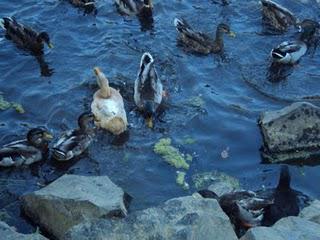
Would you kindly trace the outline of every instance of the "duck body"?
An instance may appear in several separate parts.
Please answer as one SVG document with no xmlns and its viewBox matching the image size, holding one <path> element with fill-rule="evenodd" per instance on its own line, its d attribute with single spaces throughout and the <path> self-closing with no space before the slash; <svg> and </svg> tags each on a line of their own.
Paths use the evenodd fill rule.
<svg viewBox="0 0 320 240">
<path fill-rule="evenodd" d="M 129 15 L 138 15 L 142 17 L 148 17 L 152 16 L 152 11 L 153 7 L 152 0 L 115 0 L 115 3 L 118 9 L 122 14 Z"/>
<path fill-rule="evenodd" d="M 209 38 L 211 37 L 206 34 L 202 33 L 203 32 L 194 31 L 186 21 L 182 19 L 175 18 L 174 24 L 178 33 L 178 43 L 184 47 L 188 51 L 200 54 L 206 55 L 212 53 L 219 53 L 223 50 L 224 46 L 223 39 L 223 34 L 226 33 L 234 37 L 234 33 L 230 29 L 228 25 L 222 23 L 217 26 L 216 33 L 216 39 Z"/>
<path fill-rule="evenodd" d="M 285 64 L 293 64 L 297 63 L 302 56 L 306 54 L 307 50 L 307 45 L 305 42 L 297 40 L 298 41 L 286 41 L 277 46 L 276 48 L 272 49 L 271 54 L 270 54 L 274 62 Z"/>
<path fill-rule="evenodd" d="M 52 137 L 47 131 L 38 128 L 34 128 L 29 131 L 26 139 L 20 140 L 4 145 L 0 150 L 0 167 L 8 167 L 25 165 L 29 165 L 42 160 L 44 156 L 48 151 L 48 144 Z"/>
<path fill-rule="evenodd" d="M 290 26 L 295 25 L 296 25 L 297 21 L 298 21 L 292 12 L 280 5 L 273 1 L 269 0 L 261 0 L 262 6 L 262 18 L 263 22 L 265 25 L 276 33 L 282 33 L 287 31 Z"/>
<path fill-rule="evenodd" d="M 101 88 L 93 95 L 93 101 L 91 105 L 91 110 L 95 117 L 95 124 L 99 127 L 107 130 L 116 135 L 118 135 L 122 133 L 126 130 L 128 125 L 127 120 L 126 113 L 124 107 L 123 99 L 119 91 L 109 86 L 108 80 L 105 76 L 100 70 L 99 68 L 95 68 L 94 71 L 97 77 L 98 84 Z"/>
<path fill-rule="evenodd" d="M 69 0 L 70 3 L 76 7 L 81 8 L 83 8 L 85 11 L 85 13 L 90 13 L 94 11 L 96 12 L 95 0 Z"/>
<path fill-rule="evenodd" d="M 50 48 L 52 48 L 52 44 L 50 43 L 50 39 L 48 34 L 45 32 L 38 33 L 32 29 L 23 25 L 19 23 L 14 19 L 9 17 L 4 17 L 0 22 L 1 27 L 6 30 L 6 38 L 13 41 L 17 46 L 18 47 L 30 52 L 34 55 L 39 56 L 39 55 L 43 55 L 44 44 L 42 43 L 46 43 L 49 47 Z"/>
<path fill-rule="evenodd" d="M 89 146 L 92 142 L 95 134 L 93 128 L 89 127 L 89 123 L 93 120 L 93 115 L 90 113 L 84 113 L 79 116 L 78 122 L 79 128 L 65 132 L 61 138 L 56 143 L 53 148 L 53 156 L 56 160 L 61 161 L 67 161 L 82 154 Z"/>
</svg>

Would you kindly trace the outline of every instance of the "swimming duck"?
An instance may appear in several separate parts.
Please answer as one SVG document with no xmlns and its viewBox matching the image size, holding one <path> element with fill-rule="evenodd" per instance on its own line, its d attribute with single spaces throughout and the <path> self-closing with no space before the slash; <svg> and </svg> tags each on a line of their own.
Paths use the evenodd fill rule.
<svg viewBox="0 0 320 240">
<path fill-rule="evenodd" d="M 127 122 L 126 112 L 124 106 L 123 99 L 119 91 L 109 86 L 109 81 L 101 70 L 97 67 L 95 67 L 94 72 L 97 78 L 97 81 L 100 88 L 93 96 L 93 101 L 91 105 L 91 110 L 95 117 L 94 121 L 97 126 L 105 129 L 116 135 L 123 133 L 127 128 L 128 123 Z"/>
<path fill-rule="evenodd" d="M 137 78 L 136 77 L 134 88 L 134 99 L 135 103 L 138 108 L 145 116 L 148 127 L 153 128 L 153 118 L 156 112 L 162 101 L 163 91 L 163 86 L 160 79 L 159 79 L 154 65 L 155 63 L 153 58 L 150 53 L 146 52 L 142 56 L 140 63 L 140 66 Z"/>
<path fill-rule="evenodd" d="M 96 12 L 95 0 L 69 0 L 70 3 L 76 7 L 83 8 L 85 11 L 85 13 L 89 13 L 88 14 L 94 11 Z"/>
<path fill-rule="evenodd" d="M 206 198 L 212 198 L 217 199 L 219 203 L 224 212 L 228 215 L 237 232 L 239 232 L 243 228 L 247 229 L 255 226 L 259 226 L 263 217 L 263 212 L 265 207 L 273 203 L 272 199 L 265 199 L 257 196 L 256 192 L 250 191 L 242 190 L 226 193 L 220 196 L 209 190 L 201 190 L 197 192 L 203 197 Z"/>
<path fill-rule="evenodd" d="M 282 33 L 287 31 L 289 27 L 293 25 L 295 26 L 296 25 L 298 20 L 297 19 L 292 12 L 280 5 L 270 0 L 261 0 L 262 6 L 262 19 L 264 24 L 271 30 L 275 33 Z"/>
<path fill-rule="evenodd" d="M 0 150 L 0 166 L 5 167 L 18 166 L 25 165 L 29 165 L 35 162 L 42 160 L 46 152 L 47 154 L 49 141 L 53 138 L 51 134 L 47 131 L 43 129 L 39 128 L 32 128 L 27 134 L 26 139 L 12 142 L 3 146 Z"/>
<path fill-rule="evenodd" d="M 284 217 L 291 216 L 297 216 L 299 213 L 299 208 L 298 193 L 290 187 L 291 178 L 288 166 L 284 164 L 281 169 L 279 181 L 277 186 L 273 193 L 274 203 L 266 207 L 264 213 L 262 223 L 263 226 L 271 226 L 280 219 Z"/>
<path fill-rule="evenodd" d="M 43 54 L 44 43 L 46 43 L 50 49 L 54 46 L 50 43 L 50 39 L 48 33 L 44 32 L 38 33 L 29 27 L 24 26 L 16 21 L 15 19 L 8 17 L 6 17 L 0 20 L 0 26 L 4 29 L 6 30 L 6 36 L 8 39 L 13 41 L 18 47 L 31 52 L 33 54 L 38 56 Z"/>
<path fill-rule="evenodd" d="M 85 112 L 79 116 L 78 120 L 78 124 L 79 128 L 65 132 L 61 138 L 56 143 L 53 148 L 53 156 L 56 160 L 61 161 L 66 161 L 78 156 L 84 152 L 92 142 L 94 135 L 94 131 L 92 127 L 90 127 L 90 122 L 93 122 L 94 118 L 92 113 Z"/>
<path fill-rule="evenodd" d="M 148 17 L 152 16 L 153 5 L 152 0 L 115 0 L 116 5 L 119 11 L 124 14 L 129 15 L 138 15 L 141 17 Z"/>
<path fill-rule="evenodd" d="M 178 43 L 185 47 L 187 50 L 201 54 L 218 53 L 222 51 L 224 46 L 223 41 L 223 34 L 226 33 L 233 37 L 236 35 L 232 32 L 227 24 L 221 23 L 217 26 L 216 33 L 216 38 L 213 40 L 207 35 L 203 33 L 194 31 L 185 20 L 176 18 L 174 20 L 174 24 L 178 32 Z"/>
</svg>

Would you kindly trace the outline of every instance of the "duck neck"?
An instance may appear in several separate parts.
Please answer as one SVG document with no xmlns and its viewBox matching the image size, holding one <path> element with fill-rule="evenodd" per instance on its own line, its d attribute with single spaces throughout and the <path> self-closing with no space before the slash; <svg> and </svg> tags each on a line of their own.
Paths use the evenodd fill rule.
<svg viewBox="0 0 320 240">
<path fill-rule="evenodd" d="M 215 42 L 219 43 L 223 43 L 223 33 L 219 28 L 219 26 L 216 31 L 216 35 Z"/>
<path fill-rule="evenodd" d="M 98 81 L 100 88 L 100 92 L 99 92 L 101 97 L 105 98 L 109 98 L 111 95 L 111 90 L 110 88 L 108 79 L 105 77 L 100 76 L 98 77 Z"/>
</svg>

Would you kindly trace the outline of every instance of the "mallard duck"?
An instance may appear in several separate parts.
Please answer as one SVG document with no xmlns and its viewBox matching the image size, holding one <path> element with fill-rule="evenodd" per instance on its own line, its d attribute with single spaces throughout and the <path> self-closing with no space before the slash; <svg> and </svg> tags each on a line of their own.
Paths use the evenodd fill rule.
<svg viewBox="0 0 320 240">
<path fill-rule="evenodd" d="M 280 5 L 270 0 L 261 0 L 262 6 L 262 18 L 263 22 L 265 25 L 276 33 L 278 32 L 281 33 L 286 32 L 290 26 L 294 26 L 296 25 L 298 20 L 297 19 L 292 12 Z"/>
<path fill-rule="evenodd" d="M 90 13 L 94 11 L 96 12 L 95 0 L 69 0 L 70 3 L 76 7 L 83 8 L 85 11 L 85 13 Z"/>
<path fill-rule="evenodd" d="M 145 116 L 147 123 L 148 127 L 153 128 L 153 118 L 156 112 L 162 101 L 163 91 L 163 87 L 161 81 L 158 77 L 154 64 L 155 64 L 154 60 L 150 53 L 146 52 L 142 56 L 140 63 L 140 66 L 137 78 L 136 77 L 134 88 L 134 99 L 135 103 L 138 108 Z"/>
<path fill-rule="evenodd" d="M 271 56 L 274 62 L 280 63 L 283 64 L 294 64 L 299 61 L 299 60 L 307 51 L 307 46 L 305 42 L 301 41 L 285 41 L 279 45 L 271 51 Z"/>
<path fill-rule="evenodd" d="M 105 129 L 116 135 L 123 133 L 127 128 L 128 123 L 127 122 L 126 112 L 124 106 L 123 99 L 119 91 L 109 86 L 108 80 L 102 71 L 97 67 L 93 69 L 96 76 L 98 84 L 100 88 L 93 96 L 93 101 L 91 105 L 91 110 L 95 117 L 95 121 L 96 126 L 100 127 Z"/>
<path fill-rule="evenodd" d="M 124 14 L 129 15 L 138 15 L 142 17 L 148 17 L 152 16 L 153 5 L 152 0 L 115 0 L 116 5 L 119 11 Z"/>
<path fill-rule="evenodd" d="M 9 17 L 6 17 L 0 20 L 0 26 L 4 29 L 6 30 L 6 37 L 14 42 L 18 47 L 31 52 L 32 54 L 37 55 L 42 55 L 43 53 L 44 44 L 43 43 L 47 44 L 49 48 L 52 48 L 53 46 L 50 41 L 50 39 L 48 33 L 44 32 L 38 33 L 32 29 L 28 27 L 24 26 L 16 21 L 16 20 Z"/>
<path fill-rule="evenodd" d="M 175 17 L 174 24 L 178 32 L 178 42 L 188 50 L 201 54 L 218 53 L 222 51 L 224 46 L 223 41 L 223 34 L 226 33 L 233 37 L 236 35 L 230 29 L 230 28 L 227 24 L 221 23 L 217 26 L 216 33 L 216 38 L 213 40 L 207 35 L 203 33 L 194 31 L 185 20 L 176 18 Z"/>
<path fill-rule="evenodd" d="M 12 142 L 3 146 L 0 150 L 0 166 L 5 167 L 18 166 L 25 165 L 29 165 L 35 162 L 41 161 L 46 153 L 47 154 L 49 141 L 52 139 L 52 135 L 47 131 L 43 129 L 39 128 L 32 128 L 27 134 L 26 139 Z"/>
<path fill-rule="evenodd" d="M 56 144 L 54 144 L 53 151 L 53 156 L 56 160 L 61 161 L 66 161 L 78 156 L 84 152 L 92 142 L 94 135 L 94 131 L 92 127 L 90 127 L 90 122 L 93 122 L 94 118 L 93 114 L 87 112 L 80 115 L 78 119 L 78 124 L 79 128 L 65 132 L 62 137 L 58 140 Z"/>
<path fill-rule="evenodd" d="M 274 203 L 266 207 L 264 213 L 262 223 L 263 226 L 271 226 L 280 219 L 284 217 L 291 216 L 297 216 L 300 210 L 299 209 L 298 192 L 292 189 L 290 185 L 291 179 L 289 169 L 287 165 L 283 165 L 281 169 L 279 181 L 277 186 L 273 193 Z"/>
</svg>

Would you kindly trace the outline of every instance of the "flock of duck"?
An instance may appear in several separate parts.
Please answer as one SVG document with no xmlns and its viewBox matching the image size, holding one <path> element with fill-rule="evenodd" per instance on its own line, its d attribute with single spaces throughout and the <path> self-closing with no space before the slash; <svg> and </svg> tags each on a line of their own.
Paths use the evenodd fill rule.
<svg viewBox="0 0 320 240">
<path fill-rule="evenodd" d="M 119 91 L 109 86 L 109 80 L 99 68 L 95 66 L 94 71 L 100 89 L 92 96 L 91 112 L 85 112 L 78 117 L 78 128 L 64 133 L 52 147 L 52 156 L 59 161 L 66 161 L 82 154 L 88 147 L 94 139 L 96 127 L 105 129 L 115 135 L 119 135 L 127 130 L 128 123 L 123 100 Z M 274 64 L 296 64 L 302 56 L 306 54 L 308 48 L 317 42 L 317 36 L 320 25 L 317 21 L 306 19 L 302 21 L 298 20 L 289 10 L 270 0 L 261 0 L 262 6 L 262 17 L 264 26 L 272 30 L 276 35 L 287 31 L 291 26 L 297 29 L 299 33 L 298 39 L 283 42 L 272 50 L 270 56 Z M 290 189 L 290 177 L 287 169 L 283 169 L 277 190 L 282 194 L 279 202 L 274 195 L 272 201 L 257 199 L 250 193 L 246 192 L 242 194 L 238 192 L 236 196 L 224 196 L 219 198 L 220 204 L 224 207 L 229 216 L 233 216 L 236 211 L 235 224 L 241 222 L 241 226 L 252 226 L 254 217 L 261 217 L 261 208 L 270 215 L 283 211 L 279 206 L 276 212 L 272 206 L 277 202 L 297 206 L 297 200 L 288 193 Z M 154 58 L 147 52 L 142 55 L 138 73 L 134 86 L 134 102 L 146 120 L 146 126 L 153 128 L 153 120 L 165 96 L 165 92 L 156 71 Z M 29 131 L 25 139 L 6 144 L 0 150 L 0 166 L 5 167 L 28 165 L 43 159 L 44 154 L 48 153 L 49 143 L 53 137 L 46 129 L 34 128 Z M 224 48 L 223 35 L 228 34 L 234 38 L 235 34 L 226 23 L 221 23 L 217 25 L 215 38 L 195 30 L 183 19 L 177 18 L 173 21 L 177 31 L 177 43 L 186 51 L 199 54 L 221 54 Z M 44 55 L 44 44 L 48 44 L 49 49 L 53 47 L 48 33 L 44 32 L 39 33 L 29 27 L 23 25 L 13 18 L 5 16 L 0 23 L 5 32 L 5 37 L 15 43 L 17 47 L 26 51 L 37 57 Z M 149 21 L 152 17 L 153 5 L 152 0 L 115 0 L 115 4 L 121 13 L 127 15 L 137 15 L 141 21 Z M 69 0 L 69 2 L 77 7 L 83 8 L 86 13 L 96 12 L 95 0 Z M 205 197 L 218 198 L 215 194 L 207 191 L 203 191 L 199 193 Z M 280 216 L 289 215 L 296 215 L 296 207 L 292 208 Z M 278 218 L 273 216 L 267 218 L 273 222 Z M 228 1 L 223 0 L 221 4 L 226 5 Z M 256 208 L 258 202 L 264 206 Z M 249 214 L 252 219 L 247 219 Z M 284 195 L 283 191 L 288 191 Z"/>
</svg>

